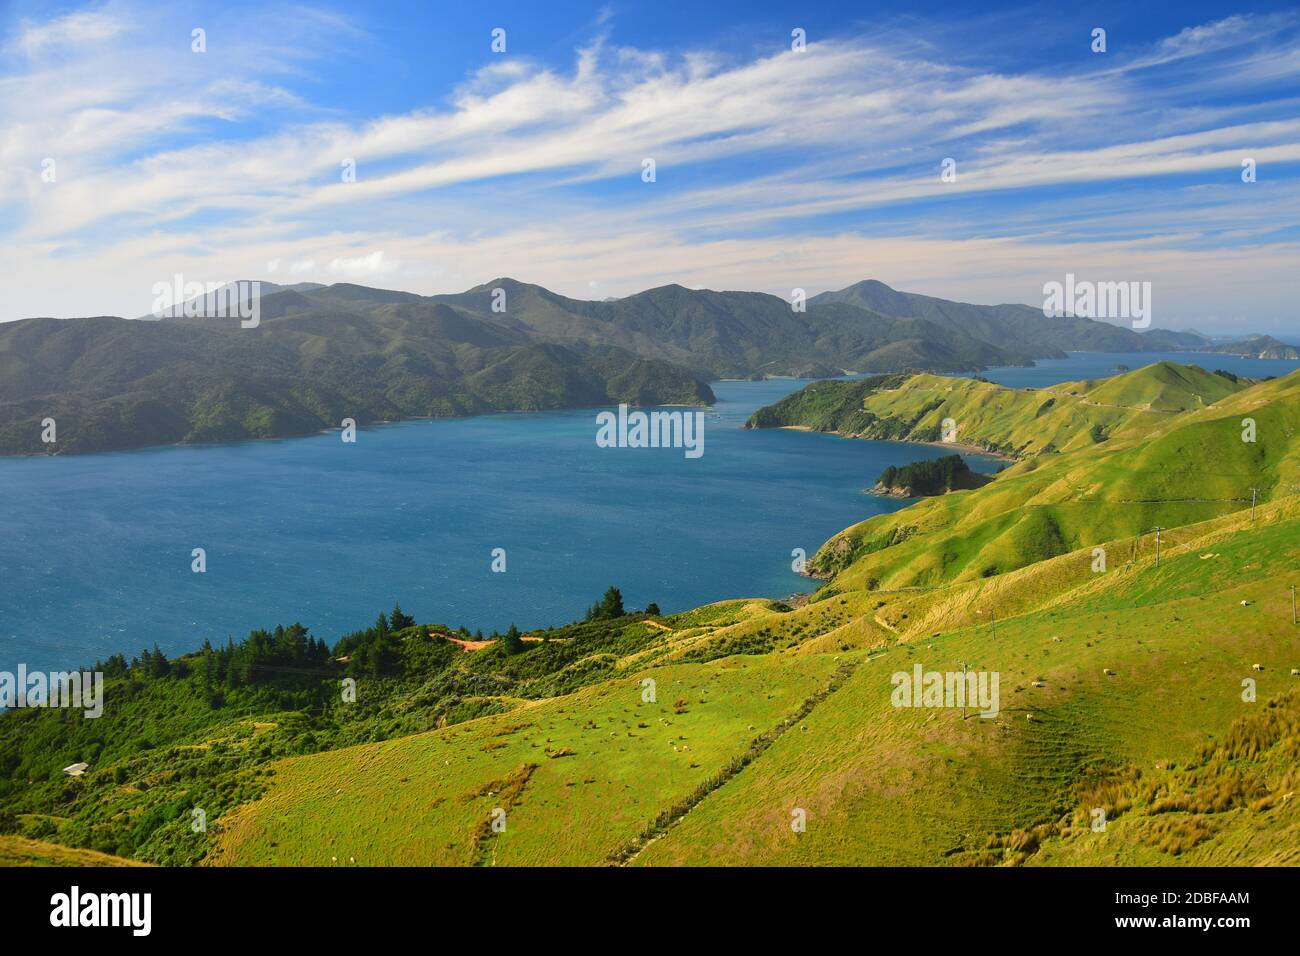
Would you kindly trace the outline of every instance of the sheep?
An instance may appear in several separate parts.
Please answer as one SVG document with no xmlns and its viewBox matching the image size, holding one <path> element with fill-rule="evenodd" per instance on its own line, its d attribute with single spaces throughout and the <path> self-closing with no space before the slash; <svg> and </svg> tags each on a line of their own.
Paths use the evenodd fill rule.
<svg viewBox="0 0 1300 956">
<path fill-rule="evenodd" d="M 1253 670 L 1258 671 L 1263 671 L 1265 667 L 1261 664 L 1257 663 L 1252 665 Z"/>
<path fill-rule="evenodd" d="M 1103 671 L 1104 675 L 1109 676 L 1115 676 L 1115 672 L 1109 668 L 1104 668 Z"/>
</svg>

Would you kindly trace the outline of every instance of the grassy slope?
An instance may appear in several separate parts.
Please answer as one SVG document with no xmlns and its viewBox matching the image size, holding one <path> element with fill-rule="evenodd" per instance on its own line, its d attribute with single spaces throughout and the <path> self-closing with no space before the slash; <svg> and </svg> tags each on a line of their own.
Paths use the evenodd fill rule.
<svg viewBox="0 0 1300 956">
<path fill-rule="evenodd" d="M 816 382 L 753 415 L 751 427 L 799 426 L 867 438 L 932 441 L 940 439 L 944 419 L 952 419 L 956 426 L 956 441 L 1027 457 L 1047 450 L 1068 451 L 1090 447 L 1103 440 L 1144 437 L 1161 418 L 1199 409 L 1245 387 L 1196 367 L 1162 362 L 1104 380 L 1064 383 L 1044 389 L 1015 389 L 973 379 L 920 374 L 909 376 L 879 376 L 868 380 Z"/>
<path fill-rule="evenodd" d="M 65 847 L 52 843 L 15 836 L 0 836 L 0 866 L 90 866 L 101 867 L 124 866 L 143 866 L 147 864 L 90 850 Z"/>
<path fill-rule="evenodd" d="M 1171 559 L 1083 583 L 1065 602 L 999 621 L 995 638 L 987 624 L 961 627 L 931 637 L 915 630 L 860 667 L 848 686 L 808 717 L 806 734 L 784 738 L 727 788 L 704 802 L 638 860 L 644 863 L 848 863 L 903 864 L 978 861 L 989 837 L 1057 818 L 1076 804 L 1075 788 L 1086 767 L 1136 764 L 1146 768 L 1192 757 L 1201 743 L 1266 699 L 1297 685 L 1289 670 L 1300 663 L 1300 633 L 1290 625 L 1289 595 L 1277 568 L 1295 567 L 1300 556 L 1300 525 L 1293 502 L 1288 516 L 1271 512 L 1260 531 L 1202 529 L 1219 537 L 1210 560 L 1192 548 Z M 928 668 L 951 670 L 961 661 L 1002 674 L 1002 714 L 996 719 L 962 719 L 956 711 L 896 710 L 889 704 L 889 675 L 918 661 Z M 1258 679 L 1260 703 L 1247 705 L 1240 699 L 1242 677 Z M 795 805 L 808 811 L 808 832 L 795 835 L 788 824 Z M 948 593 L 925 596 L 930 602 L 947 603 Z M 1073 566 L 1090 575 L 1081 554 Z"/>
<path fill-rule="evenodd" d="M 832 670 L 825 657 L 797 660 L 738 657 L 703 665 L 673 665 L 649 671 L 658 683 L 656 703 L 643 703 L 639 673 L 565 697 L 527 704 L 508 713 L 425 734 L 284 761 L 274 766 L 270 795 L 223 823 L 215 861 L 226 864 L 306 863 L 475 864 L 595 863 L 642 831 L 661 811 L 689 793 L 814 692 Z M 485 829 L 496 807 L 507 810 L 506 831 L 499 835 Z M 510 787 L 527 778 L 520 792 Z"/>
<path fill-rule="evenodd" d="M 1300 484 L 1300 373 L 1225 396 L 1197 410 L 1158 416 L 1140 412 L 1110 440 L 1069 454 L 1039 455 L 1016 464 L 983 489 L 951 494 L 851 527 L 830 540 L 811 561 L 815 571 L 838 572 L 837 588 L 926 586 L 1006 572 L 1075 549 L 1117 540 L 1128 553 L 1145 543 L 1131 540 L 1157 526 L 1174 527 L 1249 508 L 1252 488 L 1258 488 L 1259 500 L 1294 492 Z M 1151 382 L 1114 380 L 1100 397 L 1133 400 L 1136 394 L 1153 404 L 1171 401 L 1169 391 L 1147 387 Z M 1256 420 L 1257 441 L 1242 441 L 1242 421 L 1246 416 Z M 970 418 L 986 406 L 976 402 Z M 984 412 L 985 421 L 999 412 Z"/>
<path fill-rule="evenodd" d="M 956 440 L 1003 449 L 1022 456 L 1037 454 L 1050 447 L 1065 452 L 1098 444 L 1094 430 L 1111 438 L 1137 437 L 1148 433 L 1159 417 L 1203 408 L 1242 387 L 1236 383 L 1193 366 L 1162 362 L 1100 381 L 1069 382 L 1043 389 L 1014 389 L 979 381 L 926 375 L 915 376 L 898 389 L 876 393 L 865 400 L 864 408 L 884 420 L 899 419 L 914 421 L 913 432 L 901 436 L 907 438 L 937 430 L 946 417 L 955 420 Z"/>
</svg>

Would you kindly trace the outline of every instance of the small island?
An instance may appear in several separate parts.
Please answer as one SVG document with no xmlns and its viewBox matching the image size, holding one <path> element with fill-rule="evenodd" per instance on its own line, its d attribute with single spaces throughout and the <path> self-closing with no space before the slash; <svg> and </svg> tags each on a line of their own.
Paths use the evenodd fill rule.
<svg viewBox="0 0 1300 956">
<path fill-rule="evenodd" d="M 915 462 L 902 467 L 888 466 L 869 493 L 901 498 L 911 498 L 941 495 L 951 491 L 977 488 L 991 481 L 991 477 L 974 472 L 959 454 Z"/>
</svg>

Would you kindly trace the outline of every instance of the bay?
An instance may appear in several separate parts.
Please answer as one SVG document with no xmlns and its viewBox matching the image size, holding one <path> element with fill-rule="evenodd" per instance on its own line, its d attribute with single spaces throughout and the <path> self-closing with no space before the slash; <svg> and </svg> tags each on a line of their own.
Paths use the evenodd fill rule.
<svg viewBox="0 0 1300 956">
<path fill-rule="evenodd" d="M 4 533 L 0 541 L 0 670 L 68 668 L 156 644 L 170 655 L 246 635 L 250 629 L 300 621 L 329 642 L 367 625 L 397 602 L 418 620 L 485 629 L 534 628 L 579 619 L 610 585 L 619 586 L 630 609 L 656 602 L 666 613 L 729 597 L 784 597 L 811 584 L 791 568 L 796 547 L 809 554 L 847 525 L 906 503 L 863 494 L 887 466 L 940 456 L 946 451 L 926 445 L 855 441 L 785 430 L 742 430 L 748 415 L 807 383 L 794 380 L 716 383 L 717 406 L 705 411 L 704 454 L 688 460 L 681 449 L 599 448 L 595 410 L 493 415 L 466 419 L 407 422 L 360 430 L 355 444 L 344 444 L 338 434 L 262 442 L 162 448 L 84 456 L 0 459 L 0 498 L 5 504 Z M 190 570 L 195 547 L 205 549 L 206 573 Z M 491 571 L 495 548 L 505 549 L 506 572 Z M 972 468 L 996 470 L 995 460 L 973 456 Z"/>
<path fill-rule="evenodd" d="M 655 602 L 667 613 L 730 597 L 783 597 L 810 587 L 791 567 L 794 548 L 811 555 L 827 538 L 855 522 L 905 506 L 906 502 L 862 494 L 886 467 L 944 455 L 945 449 L 926 445 L 857 441 L 791 430 L 742 430 L 751 412 L 807 384 L 799 380 L 715 383 L 718 405 L 705 412 L 705 454 L 688 460 L 681 449 L 599 448 L 595 409 L 402 423 L 361 430 L 354 445 L 334 434 L 266 442 L 163 448 L 77 457 L 0 459 L 0 500 L 5 507 L 0 549 L 0 670 L 69 668 L 157 644 L 170 655 L 247 634 L 250 629 L 300 621 L 331 643 L 398 603 L 417 619 L 485 629 L 534 628 L 578 619 L 610 584 L 621 588 L 628 608 Z M 1226 355 L 1073 353 L 1066 359 L 981 373 L 998 383 L 1026 388 L 1109 375 L 1121 364 L 1134 368 L 1166 358 L 1253 377 L 1290 373 L 1300 363 L 1245 359 Z M 191 572 L 192 549 L 205 549 L 207 572 Z M 997 470 L 992 458 L 967 456 L 977 471 Z M 490 570 L 495 548 L 505 550 L 506 573 Z"/>
</svg>

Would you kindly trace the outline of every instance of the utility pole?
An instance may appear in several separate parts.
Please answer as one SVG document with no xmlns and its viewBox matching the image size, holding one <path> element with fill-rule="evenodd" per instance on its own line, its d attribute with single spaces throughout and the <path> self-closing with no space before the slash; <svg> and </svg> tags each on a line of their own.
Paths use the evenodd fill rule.
<svg viewBox="0 0 1300 956">
<path fill-rule="evenodd" d="M 1159 526 L 1157 526 L 1153 529 L 1156 535 L 1156 566 L 1158 567 L 1160 563 L 1161 533 L 1163 529 Z"/>
<path fill-rule="evenodd" d="M 1252 527 L 1255 523 L 1255 514 L 1257 495 L 1258 488 L 1252 487 Z"/>
<path fill-rule="evenodd" d="M 1296 587 L 1293 583 L 1290 588 L 1291 592 L 1291 599 L 1293 615 L 1293 625 L 1297 624 L 1296 595 Z"/>
</svg>

